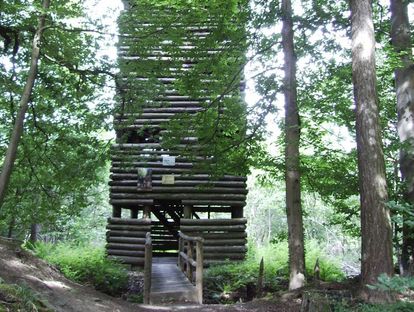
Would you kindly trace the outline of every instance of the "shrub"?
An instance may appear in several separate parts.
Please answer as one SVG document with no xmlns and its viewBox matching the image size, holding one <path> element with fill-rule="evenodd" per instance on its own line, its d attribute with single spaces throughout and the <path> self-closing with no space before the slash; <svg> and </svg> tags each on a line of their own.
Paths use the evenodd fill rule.
<svg viewBox="0 0 414 312">
<path fill-rule="evenodd" d="M 87 245 L 79 245 L 67 243 L 61 243 L 54 245 L 42 243 L 38 243 L 33 247 L 36 254 L 50 263 L 56 265 L 67 278 L 80 283 L 93 285 L 96 289 L 114 296 L 118 296 L 126 289 L 128 281 L 128 275 L 126 269 L 120 264 L 110 259 L 106 258 L 104 248 Z"/>
</svg>

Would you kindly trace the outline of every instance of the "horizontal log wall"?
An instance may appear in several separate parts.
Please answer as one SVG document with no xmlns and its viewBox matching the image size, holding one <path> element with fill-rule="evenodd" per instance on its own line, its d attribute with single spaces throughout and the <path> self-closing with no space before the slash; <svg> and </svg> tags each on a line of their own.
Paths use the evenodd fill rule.
<svg viewBox="0 0 414 312">
<path fill-rule="evenodd" d="M 198 236 L 204 238 L 204 254 L 205 264 L 219 263 L 228 260 L 243 260 L 247 251 L 246 246 L 246 232 L 245 232 L 247 220 L 244 218 L 240 218 L 236 219 L 180 219 L 180 231 L 189 236 Z"/>
<path fill-rule="evenodd" d="M 113 218 L 108 218 L 106 251 L 108 256 L 126 264 L 137 265 L 139 266 L 144 264 L 145 237 L 147 232 L 151 232 L 151 220 L 147 219 L 135 219 Z"/>
</svg>

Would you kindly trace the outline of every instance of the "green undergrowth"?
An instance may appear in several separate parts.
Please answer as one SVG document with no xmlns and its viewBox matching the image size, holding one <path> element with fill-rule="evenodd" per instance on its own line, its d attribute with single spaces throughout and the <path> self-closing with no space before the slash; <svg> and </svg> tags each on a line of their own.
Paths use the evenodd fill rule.
<svg viewBox="0 0 414 312">
<path fill-rule="evenodd" d="M 402 301 L 392 304 L 378 304 L 374 305 L 366 304 L 361 304 L 357 306 L 351 307 L 345 305 L 343 306 L 338 306 L 333 310 L 336 312 L 410 312 L 414 311 L 414 303 L 410 302 L 407 302 Z"/>
<path fill-rule="evenodd" d="M 0 278 L 0 312 L 18 311 L 33 312 L 49 312 L 53 311 L 49 309 L 44 301 L 40 299 L 37 295 L 33 293 L 31 289 L 27 287 L 14 284 L 6 284 Z"/>
<path fill-rule="evenodd" d="M 240 262 L 230 261 L 229 262 L 211 267 L 205 271 L 205 286 L 206 300 L 211 303 L 216 302 L 229 303 L 241 300 L 246 302 L 256 296 L 256 291 L 260 260 L 263 256 L 264 264 L 264 292 L 273 292 L 287 288 L 289 271 L 288 266 L 288 247 L 286 242 L 279 242 L 263 247 L 257 248 L 253 246 L 249 246 L 249 251 L 245 260 Z M 306 257 L 307 273 L 308 279 L 312 280 L 315 262 L 319 258 L 320 276 L 321 280 L 330 282 L 335 281 L 342 281 L 345 277 L 338 263 L 324 255 L 322 251 L 317 248 L 317 244 L 312 242 L 307 244 L 306 251 Z"/>
<path fill-rule="evenodd" d="M 68 279 L 84 284 L 92 285 L 98 290 L 113 296 L 120 296 L 126 290 L 128 282 L 128 277 L 127 270 L 119 263 L 107 258 L 103 247 L 98 247 L 87 244 L 83 245 L 72 243 L 63 242 L 57 244 L 37 243 L 33 246 L 28 247 L 33 249 L 37 256 L 56 266 Z"/>
</svg>

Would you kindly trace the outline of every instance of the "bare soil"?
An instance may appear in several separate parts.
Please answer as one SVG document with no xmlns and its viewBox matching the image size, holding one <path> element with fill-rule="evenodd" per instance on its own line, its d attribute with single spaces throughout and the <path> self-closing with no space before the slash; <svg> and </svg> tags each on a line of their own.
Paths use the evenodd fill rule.
<svg viewBox="0 0 414 312">
<path fill-rule="evenodd" d="M 108 296 L 90 287 L 78 284 L 68 280 L 55 268 L 28 252 L 20 249 L 17 243 L 6 239 L 0 238 L 0 276 L 6 283 L 13 284 L 24 285 L 28 287 L 42 298 L 51 310 L 59 312 L 118 312 L 161 311 L 182 311 L 186 312 L 197 311 L 203 312 L 218 311 L 240 312 L 245 311 L 268 312 L 295 312 L 300 310 L 301 302 L 300 296 L 296 295 L 275 299 L 262 299 L 242 304 L 228 305 L 179 306 L 168 307 L 166 306 L 150 306 L 130 303 L 121 299 Z"/>
</svg>

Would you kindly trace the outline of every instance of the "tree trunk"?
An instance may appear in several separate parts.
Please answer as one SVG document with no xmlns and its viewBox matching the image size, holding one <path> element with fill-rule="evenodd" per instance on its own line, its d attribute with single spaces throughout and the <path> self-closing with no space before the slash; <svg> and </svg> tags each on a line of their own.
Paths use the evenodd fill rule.
<svg viewBox="0 0 414 312">
<path fill-rule="evenodd" d="M 365 286 L 368 284 L 375 284 L 379 275 L 383 273 L 391 276 L 393 272 L 392 249 L 392 232 L 389 211 L 386 204 L 388 198 L 385 175 L 385 165 L 380 132 L 377 91 L 376 87 L 375 54 L 375 43 L 371 4 L 370 0 L 350 0 L 352 31 L 352 67 L 354 90 L 354 97 L 356 105 L 356 131 L 358 158 L 359 180 L 361 211 L 361 232 L 362 240 L 361 255 L 362 295 L 370 302 L 385 300 L 386 296 L 370 290 Z"/>
<path fill-rule="evenodd" d="M 30 236 L 29 238 L 30 242 L 34 244 L 35 243 L 38 241 L 41 227 L 40 224 L 36 223 L 32 223 L 34 224 L 31 224 Z"/>
<path fill-rule="evenodd" d="M 400 170 L 402 179 L 404 183 L 404 198 L 412 204 L 414 204 L 414 64 L 412 58 L 410 28 L 407 9 L 407 1 L 399 0 L 391 0 L 391 39 L 395 50 L 399 55 L 401 65 L 395 69 L 395 77 L 397 104 L 398 120 L 398 133 L 400 140 L 402 146 L 400 150 Z M 404 218 L 403 227 L 403 240 L 400 266 L 402 276 L 408 272 L 409 260 L 410 255 L 414 258 L 414 239 L 411 237 L 413 229 L 407 225 L 406 218 Z"/>
<path fill-rule="evenodd" d="M 0 209 L 2 207 L 6 194 L 17 153 L 17 150 L 23 130 L 25 116 L 30 98 L 37 74 L 38 62 L 40 54 L 40 45 L 45 24 L 46 15 L 45 13 L 40 16 L 36 33 L 35 34 L 32 45 L 32 50 L 31 61 L 27 79 L 20 102 L 20 107 L 14 125 L 12 133 L 0 175 Z M 50 4 L 50 0 L 43 0 L 43 9 L 47 10 Z"/>
<path fill-rule="evenodd" d="M 289 268 L 290 272 L 289 287 L 290 291 L 304 286 L 305 282 L 305 271 L 304 240 L 302 214 L 300 186 L 299 151 L 300 131 L 297 101 L 296 76 L 296 57 L 294 49 L 292 9 L 290 0 L 282 0 L 282 19 L 283 23 L 282 32 L 282 43 L 284 55 L 284 69 L 285 73 L 284 82 L 285 110 L 285 156 L 286 170 L 285 174 L 286 190 L 286 205 L 288 229 L 289 257 Z"/>
</svg>

